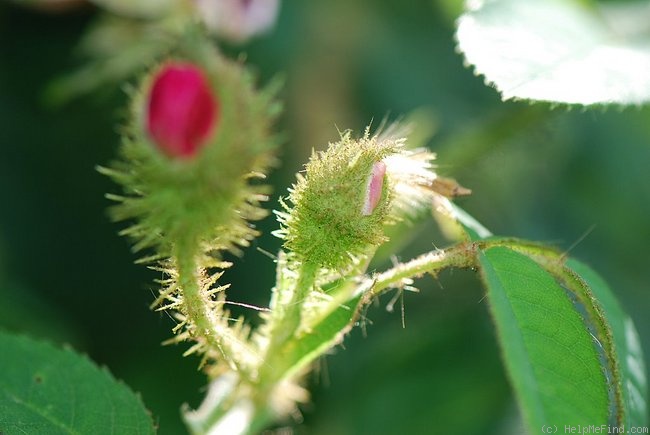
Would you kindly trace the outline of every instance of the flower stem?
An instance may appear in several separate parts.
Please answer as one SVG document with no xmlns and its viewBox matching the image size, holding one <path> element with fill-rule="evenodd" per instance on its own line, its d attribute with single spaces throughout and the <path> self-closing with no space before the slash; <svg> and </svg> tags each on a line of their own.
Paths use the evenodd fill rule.
<svg viewBox="0 0 650 435">
<path fill-rule="evenodd" d="M 267 361 L 273 359 L 273 355 L 277 353 L 288 340 L 296 333 L 300 326 L 302 314 L 302 304 L 314 286 L 315 279 L 318 268 L 315 264 L 305 262 L 300 265 L 299 273 L 289 302 L 285 307 L 281 319 L 276 325 L 277 326 L 275 332 L 272 336 L 267 351 Z"/>
<path fill-rule="evenodd" d="M 254 353 L 246 343 L 234 336 L 233 332 L 224 321 L 219 305 L 215 304 L 209 291 L 200 285 L 203 269 L 197 265 L 197 257 L 201 254 L 194 252 L 199 244 L 186 241 L 176 244 L 174 251 L 174 260 L 177 267 L 179 287 L 182 293 L 184 309 L 180 310 L 186 316 L 186 327 L 192 339 L 197 341 L 197 350 L 204 352 L 207 356 L 216 358 L 221 357 L 244 379 L 250 379 L 251 375 L 249 368 L 241 363 L 251 357 L 254 357 Z"/>
<path fill-rule="evenodd" d="M 386 271 L 375 275 L 365 280 L 357 289 L 353 295 L 353 297 L 370 292 L 372 296 L 378 295 L 387 289 L 402 286 L 406 280 L 419 277 L 426 273 L 435 275 L 443 269 L 450 267 L 457 267 L 462 268 L 475 266 L 476 262 L 476 258 L 477 244 L 472 242 L 464 242 L 453 246 L 449 249 L 432 251 L 415 258 L 405 263 L 400 264 Z"/>
<path fill-rule="evenodd" d="M 310 262 L 306 262 L 301 265 L 299 276 L 289 305 L 285 315 L 284 329 L 283 333 L 278 335 L 283 343 L 285 342 L 295 334 L 300 326 L 302 315 L 302 306 L 309 293 L 313 288 L 318 267 Z"/>
<path fill-rule="evenodd" d="M 305 262 L 300 264 L 297 278 L 294 283 L 290 299 L 286 304 L 276 307 L 277 311 L 269 341 L 265 351 L 264 363 L 260 367 L 253 401 L 256 408 L 256 420 L 264 421 L 272 416 L 270 398 L 274 389 L 285 376 L 288 370 L 286 358 L 283 349 L 299 330 L 302 322 L 302 313 L 303 303 L 313 288 L 318 270 L 318 265 L 311 263 Z M 278 289 L 279 293 L 288 289 Z"/>
</svg>

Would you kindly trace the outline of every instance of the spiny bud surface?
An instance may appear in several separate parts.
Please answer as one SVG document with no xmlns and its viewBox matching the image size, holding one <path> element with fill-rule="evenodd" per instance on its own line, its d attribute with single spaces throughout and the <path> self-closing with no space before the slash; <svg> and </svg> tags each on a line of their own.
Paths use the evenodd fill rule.
<svg viewBox="0 0 650 435">
<path fill-rule="evenodd" d="M 381 160 L 400 151 L 404 139 L 389 139 L 381 140 L 376 136 L 370 136 L 368 132 L 360 139 L 353 139 L 347 131 L 338 142 L 331 144 L 325 152 L 314 153 L 306 167 L 304 175 L 299 175 L 297 183 L 291 189 L 289 199 L 293 206 L 285 205 L 286 212 L 278 212 L 283 228 L 275 234 L 284 238 L 286 247 L 296 253 L 301 260 L 326 268 L 342 271 L 354 263 L 355 258 L 365 255 L 369 250 L 385 241 L 384 225 L 392 219 L 389 214 L 391 207 L 391 190 L 386 178 L 386 166 Z"/>
</svg>

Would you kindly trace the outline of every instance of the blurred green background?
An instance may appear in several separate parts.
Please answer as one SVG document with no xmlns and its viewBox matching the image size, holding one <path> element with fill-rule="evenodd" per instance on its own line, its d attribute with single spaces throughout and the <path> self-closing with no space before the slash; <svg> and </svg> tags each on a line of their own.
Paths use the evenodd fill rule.
<svg viewBox="0 0 650 435">
<path fill-rule="evenodd" d="M 439 173 L 455 178 L 475 192 L 458 202 L 494 232 L 552 243 L 591 265 L 605 277 L 637 325 L 646 353 L 650 350 L 650 250 L 650 108 L 577 110 L 500 102 L 498 95 L 470 72 L 454 49 L 454 1 L 284 1 L 275 31 L 244 46 L 223 46 L 233 57 L 243 53 L 263 84 L 279 73 L 285 77 L 285 111 L 279 128 L 286 133 L 281 166 L 271 178 L 276 190 L 269 207 L 274 207 L 311 151 L 337 138 L 337 128 L 360 131 L 369 123 L 417 110 L 438 131 L 429 145 L 439 156 Z M 184 348 L 160 346 L 174 323 L 166 316 L 149 311 L 156 275 L 135 264 L 127 242 L 116 234 L 121 227 L 108 221 L 104 193 L 118 190 L 93 168 L 111 160 L 118 143 L 117 126 L 123 121 L 127 102 L 123 86 L 110 86 L 61 106 L 48 105 L 43 93 L 53 79 L 83 64 L 74 47 L 99 14 L 92 6 L 56 14 L 37 12 L 3 2 L 0 6 L 0 327 L 71 345 L 106 367 L 140 394 L 160 426 L 160 435 L 185 433 L 178 409 L 184 402 L 195 408 L 203 395 L 204 377 L 196 370 L 198 359 L 180 357 Z M 393 314 L 384 310 L 392 295 L 386 295 L 364 313 L 363 328 L 356 328 L 336 353 L 321 360 L 309 383 L 314 395 L 295 422 L 286 422 L 300 434 L 491 434 L 520 433 L 521 423 L 506 380 L 481 287 L 474 272 L 457 270 L 419 281 L 420 294 L 404 294 L 406 329 L 402 328 L 399 304 Z M 226 276 L 233 284 L 230 299 L 265 305 L 274 277 L 274 263 L 260 251 L 277 252 L 281 243 L 269 234 L 277 225 L 271 216 L 259 225 L 264 234 Z M 404 259 L 445 243 L 432 221 L 414 226 L 415 241 L 399 255 Z"/>
</svg>

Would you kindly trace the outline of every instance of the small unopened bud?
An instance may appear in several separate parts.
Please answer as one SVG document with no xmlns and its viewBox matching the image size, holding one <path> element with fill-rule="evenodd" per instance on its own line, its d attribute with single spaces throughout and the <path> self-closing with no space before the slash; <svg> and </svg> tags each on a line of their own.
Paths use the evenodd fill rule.
<svg viewBox="0 0 650 435">
<path fill-rule="evenodd" d="M 219 107 L 208 81 L 202 71 L 195 65 L 188 63 L 168 63 L 157 73 L 153 80 L 150 92 L 146 114 L 146 128 L 149 135 L 162 152 L 171 157 L 188 158 L 194 156 L 206 142 L 218 121 Z"/>
<path fill-rule="evenodd" d="M 362 209 L 362 213 L 365 217 L 371 215 L 381 198 L 383 183 L 386 171 L 386 165 L 381 161 L 375 163 L 372 168 L 370 176 L 368 180 L 367 185 L 364 204 Z"/>
<path fill-rule="evenodd" d="M 346 270 L 371 250 L 386 241 L 383 227 L 393 219 L 389 216 L 392 200 L 391 188 L 386 177 L 388 167 L 383 161 L 403 148 L 403 139 L 379 140 L 367 131 L 361 138 L 353 139 L 350 132 L 343 133 L 339 141 L 330 145 L 326 151 L 313 154 L 305 170 L 291 190 L 289 199 L 293 206 L 284 203 L 285 211 L 278 213 L 283 228 L 275 234 L 285 239 L 285 247 L 293 251 L 300 261 L 307 261 L 320 267 L 338 271 Z"/>
</svg>

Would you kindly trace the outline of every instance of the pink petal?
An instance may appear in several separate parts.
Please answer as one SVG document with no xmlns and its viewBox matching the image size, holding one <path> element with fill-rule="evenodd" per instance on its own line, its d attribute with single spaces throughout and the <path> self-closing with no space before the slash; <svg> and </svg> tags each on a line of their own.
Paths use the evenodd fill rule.
<svg viewBox="0 0 650 435">
<path fill-rule="evenodd" d="M 362 210 L 362 215 L 367 216 L 373 212 L 381 198 L 384 178 L 386 171 L 386 166 L 382 161 L 374 163 L 374 164 L 368 181 L 364 204 Z"/>
<path fill-rule="evenodd" d="M 162 68 L 154 79 L 149 98 L 146 120 L 146 127 L 150 136 L 163 152 L 169 156 L 185 158 L 194 156 L 205 143 L 212 132 L 218 119 L 219 111 L 218 103 L 213 94 L 208 81 L 203 73 L 197 66 L 187 63 L 169 63 Z"/>
</svg>

